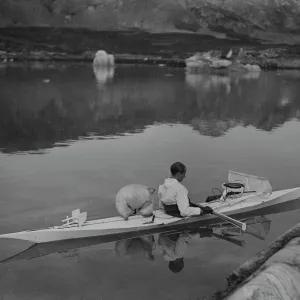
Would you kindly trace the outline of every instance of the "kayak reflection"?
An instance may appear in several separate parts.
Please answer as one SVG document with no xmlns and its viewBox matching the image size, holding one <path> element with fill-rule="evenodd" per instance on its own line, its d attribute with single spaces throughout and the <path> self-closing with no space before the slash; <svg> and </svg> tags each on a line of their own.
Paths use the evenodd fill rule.
<svg viewBox="0 0 300 300">
<path fill-rule="evenodd" d="M 180 272 L 184 267 L 184 255 L 190 242 L 194 239 L 205 238 L 212 238 L 226 241 L 234 244 L 240 247 L 245 247 L 245 242 L 242 238 L 242 233 L 239 229 L 230 225 L 220 226 L 202 228 L 195 228 L 172 232 L 166 232 L 155 235 L 146 236 L 116 241 L 115 246 L 115 251 L 118 258 L 128 259 L 133 262 L 144 260 L 153 261 L 155 258 L 153 252 L 156 248 L 164 261 L 168 263 L 168 267 L 171 272 L 176 273 Z M 259 216 L 243 220 L 251 230 L 247 233 L 259 239 L 264 240 L 269 232 L 271 220 L 264 216 Z"/>
<path fill-rule="evenodd" d="M 34 244 L 28 247 L 27 242 L 25 249 L 19 250 L 16 254 L 7 252 L 3 258 L 0 257 L 0 263 L 7 263 L 15 261 L 32 259 L 50 255 L 51 254 L 58 253 L 64 257 L 81 256 L 81 249 L 93 246 L 96 247 L 98 252 L 102 249 L 106 249 L 110 251 L 114 249 L 117 257 L 122 259 L 126 259 L 132 262 L 145 261 L 153 262 L 157 253 L 162 256 L 163 260 L 169 262 L 169 267 L 171 271 L 176 272 L 184 267 L 183 257 L 189 243 L 192 239 L 205 238 L 212 238 L 227 241 L 241 247 L 245 247 L 245 242 L 242 238 L 243 236 L 240 230 L 230 224 L 222 224 L 206 227 L 196 228 L 158 233 L 153 235 L 143 236 L 133 236 L 126 240 L 120 236 L 96 237 L 60 241 L 38 244 Z M 242 220 L 247 224 L 247 228 L 250 229 L 247 233 L 257 238 L 264 240 L 270 229 L 270 225 L 271 221 L 265 216 L 258 216 Z M 0 247 L 5 249 L 4 244 Z M 20 248 L 17 244 L 16 248 Z"/>
</svg>

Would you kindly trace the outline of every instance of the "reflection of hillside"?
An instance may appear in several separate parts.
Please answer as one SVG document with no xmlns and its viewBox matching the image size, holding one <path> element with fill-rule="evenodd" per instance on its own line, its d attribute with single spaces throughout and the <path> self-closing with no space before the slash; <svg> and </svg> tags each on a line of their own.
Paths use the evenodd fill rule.
<svg viewBox="0 0 300 300">
<path fill-rule="evenodd" d="M 3 151 L 30 150 L 51 147 L 57 142 L 85 137 L 90 133 L 94 133 L 99 136 L 107 136 L 138 132 L 156 121 L 177 121 L 177 116 L 185 107 L 184 101 L 181 109 L 174 107 L 169 110 L 170 103 L 175 99 L 176 93 L 171 85 L 167 85 L 153 76 L 142 71 L 121 70 L 113 83 L 111 70 L 108 74 L 93 70 L 89 64 L 88 66 L 75 66 L 68 68 L 62 72 L 51 68 L 34 70 L 30 68 L 25 70 L 21 68 L 7 69 L 5 75 L 2 79 L 3 87 L 0 91 L 1 118 L 0 123 L 0 147 Z M 160 76 L 164 78 L 163 71 Z M 49 79 L 46 84 L 45 78 Z"/>
<path fill-rule="evenodd" d="M 205 75 L 191 74 L 184 79 L 184 74 L 180 71 L 172 70 L 173 76 L 164 76 L 169 72 L 162 68 L 120 67 L 113 70 L 95 70 L 90 66 L 70 65 L 57 68 L 53 66 L 23 69 L 23 68 L 8 68 L 2 73 L 0 95 L 0 148 L 6 152 L 22 150 L 26 151 L 51 147 L 56 143 L 85 137 L 92 134 L 100 138 L 131 133 L 139 132 L 155 122 L 173 123 L 178 122 L 189 124 L 203 135 L 220 136 L 239 124 L 244 126 L 251 125 L 264 130 L 271 130 L 292 118 L 300 117 L 300 100 L 296 97 L 300 90 L 296 82 L 283 80 L 274 73 L 262 74 L 258 76 L 239 76 L 235 74 Z"/>
<path fill-rule="evenodd" d="M 193 128 L 204 135 L 219 136 L 223 135 L 231 128 L 239 124 L 246 126 L 251 125 L 259 129 L 269 131 L 274 129 L 291 119 L 298 117 L 300 109 L 300 102 L 297 95 L 300 91 L 300 87 L 293 83 L 288 84 L 277 77 L 272 73 L 256 75 L 251 76 L 251 72 L 240 75 L 234 72 L 234 74 L 220 75 L 188 74 L 186 77 L 186 84 L 196 92 L 199 115 L 191 121 Z"/>
<path fill-rule="evenodd" d="M 210 119 L 206 120 L 199 118 L 194 118 L 191 122 L 192 127 L 196 130 L 200 132 L 200 134 L 206 136 L 219 137 L 225 135 L 229 130 L 237 125 L 238 124 L 234 120 L 224 121 L 214 119 L 210 120 Z"/>
<path fill-rule="evenodd" d="M 227 92 L 225 93 L 230 93 L 231 89 L 231 78 L 228 76 L 215 75 L 213 74 L 209 76 L 205 76 L 200 74 L 195 74 L 187 73 L 186 76 L 186 83 L 190 86 L 196 89 L 201 87 L 201 90 L 208 91 L 222 92 L 223 90 Z"/>
</svg>

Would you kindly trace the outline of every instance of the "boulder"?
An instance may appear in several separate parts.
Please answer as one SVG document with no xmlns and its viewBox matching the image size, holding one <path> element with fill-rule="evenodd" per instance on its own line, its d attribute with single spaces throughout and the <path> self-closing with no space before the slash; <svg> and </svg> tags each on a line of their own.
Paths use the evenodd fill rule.
<svg viewBox="0 0 300 300">
<path fill-rule="evenodd" d="M 212 68 L 217 68 L 215 69 L 225 68 L 230 67 L 228 66 L 232 65 L 232 62 L 228 60 L 224 59 L 215 59 L 211 60 L 211 61 L 209 65 Z"/>
<path fill-rule="evenodd" d="M 253 65 L 248 64 L 244 65 L 244 68 L 249 71 L 252 72 L 260 72 L 261 70 L 261 68 L 257 65 Z"/>
<path fill-rule="evenodd" d="M 197 53 L 194 55 L 186 59 L 185 62 L 186 66 L 188 69 L 201 68 L 207 67 L 212 68 L 225 68 L 231 65 L 232 63 L 230 60 L 222 58 L 222 53 L 216 50 L 214 51 L 205 52 L 201 53 Z M 230 58 L 232 54 L 232 53 L 229 52 L 228 54 Z"/>
<path fill-rule="evenodd" d="M 93 65 L 97 67 L 113 67 L 115 63 L 114 56 L 110 54 L 107 54 L 107 52 L 103 50 L 100 50 L 96 52 L 93 62 Z"/>
</svg>

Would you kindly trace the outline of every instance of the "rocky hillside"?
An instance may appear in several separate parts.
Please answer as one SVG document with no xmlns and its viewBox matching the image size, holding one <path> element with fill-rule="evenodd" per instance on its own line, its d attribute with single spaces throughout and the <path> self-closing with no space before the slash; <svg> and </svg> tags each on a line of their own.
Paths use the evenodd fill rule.
<svg viewBox="0 0 300 300">
<path fill-rule="evenodd" d="M 171 32 L 186 32 L 208 34 L 221 38 L 259 40 L 266 43 L 300 44 L 300 0 L 294 0 L 165 0 L 0 0 L 0 26 L 4 27 L 19 26 L 41 26 L 83 28 L 88 28 L 96 30 L 128 30 L 135 29 L 147 31 L 154 33 Z"/>
</svg>

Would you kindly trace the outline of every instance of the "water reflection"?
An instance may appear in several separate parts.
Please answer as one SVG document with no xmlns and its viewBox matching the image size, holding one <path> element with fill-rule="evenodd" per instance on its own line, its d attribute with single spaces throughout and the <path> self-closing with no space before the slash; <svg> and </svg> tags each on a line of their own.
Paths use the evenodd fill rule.
<svg viewBox="0 0 300 300">
<path fill-rule="evenodd" d="M 168 267 L 171 272 L 176 273 L 180 272 L 184 267 L 184 254 L 188 246 L 188 243 L 194 238 L 203 237 L 203 228 L 201 236 L 201 230 L 199 233 L 186 231 L 176 233 L 168 234 L 160 234 L 158 241 L 159 246 L 160 244 L 163 260 L 168 262 Z M 211 237 L 213 230 L 210 228 L 208 228 L 206 234 L 204 230 L 204 236 Z"/>
<path fill-rule="evenodd" d="M 66 258 L 74 257 L 78 260 L 80 257 L 80 249 L 93 246 L 99 246 L 98 252 L 101 247 L 105 249 L 114 250 L 117 258 L 131 262 L 152 261 L 160 259 L 166 262 L 170 271 L 177 273 L 183 269 L 184 265 L 184 256 L 190 242 L 197 239 L 209 238 L 226 241 L 240 247 L 245 247 L 246 243 L 244 239 L 244 235 L 250 235 L 264 241 L 270 231 L 271 221 L 267 216 L 258 216 L 253 217 L 240 220 L 247 224 L 248 231 L 244 234 L 237 228 L 229 224 L 217 224 L 205 227 L 196 227 L 174 231 L 170 231 L 144 236 L 139 235 L 126 239 L 122 239 L 122 235 L 118 236 L 95 237 L 37 244 L 32 245 L 27 249 L 23 249 L 12 255 L 4 254 L 7 256 L 1 258 L 0 262 L 7 263 L 15 261 L 32 259 L 45 256 L 56 253 L 60 253 L 61 257 Z M 1 248 L 5 248 L 3 244 Z"/>
<path fill-rule="evenodd" d="M 149 235 L 151 236 L 140 237 L 129 239 L 117 241 L 115 244 L 115 251 L 118 257 L 128 258 L 132 261 L 137 261 L 146 260 L 153 261 L 154 259 L 153 251 L 155 248 L 155 239 L 153 235 Z"/>
<path fill-rule="evenodd" d="M 97 85 L 100 89 L 105 86 L 105 84 L 113 79 L 114 75 L 115 68 L 113 67 L 106 67 L 94 66 L 93 64 L 93 70 L 97 81 Z"/>
<path fill-rule="evenodd" d="M 171 272 L 176 273 L 180 272 L 184 267 L 184 255 L 187 249 L 188 245 L 193 239 L 205 238 L 211 238 L 220 239 L 234 244 L 240 247 L 245 247 L 245 241 L 229 236 L 234 232 L 238 232 L 239 235 L 243 234 L 239 230 L 237 231 L 235 227 L 227 226 L 221 230 L 221 234 L 216 232 L 215 232 L 213 228 L 196 228 L 192 230 L 187 230 L 179 232 L 171 233 L 164 233 L 160 234 L 157 243 L 161 248 L 162 257 L 164 261 L 168 262 L 168 267 Z M 270 230 L 271 221 L 267 218 L 263 216 L 249 219 L 243 220 L 250 228 L 251 234 L 252 235 L 260 239 L 265 239 Z"/>
<path fill-rule="evenodd" d="M 198 108 L 200 113 L 197 117 L 192 119 L 191 123 L 194 129 L 199 131 L 203 135 L 213 136 L 217 137 L 223 135 L 231 129 L 238 125 L 243 126 L 253 126 L 259 129 L 267 131 L 272 131 L 291 119 L 296 118 L 299 120 L 300 102 L 297 96 L 300 90 L 298 86 L 294 83 L 287 84 L 280 78 L 271 73 L 249 72 L 251 73 L 240 74 L 236 73 L 216 75 L 194 74 L 189 74 L 186 78 L 188 84 L 192 89 L 196 91 Z"/>
<path fill-rule="evenodd" d="M 132 239 L 123 240 L 116 242 L 115 250 L 118 256 L 129 257 L 133 261 L 146 259 L 152 261 L 154 260 L 153 250 L 157 248 L 164 262 L 167 262 L 169 270 L 174 273 L 180 272 L 184 267 L 184 256 L 189 244 L 193 239 L 212 238 L 226 241 L 240 247 L 245 247 L 245 241 L 242 239 L 236 238 L 235 235 L 242 235 L 238 228 L 228 225 L 221 228 L 208 227 L 204 228 L 196 228 L 172 232 L 160 233 L 155 240 L 155 236 L 139 237 Z M 252 236 L 264 240 L 270 231 L 271 220 L 264 216 L 259 216 L 252 218 L 242 220 L 250 227 L 249 231 Z M 219 234 L 218 231 L 222 231 Z"/>
<path fill-rule="evenodd" d="M 221 136 L 236 126 L 253 126 L 262 130 L 271 131 L 294 118 L 300 119 L 300 101 L 298 95 L 300 87 L 296 80 L 286 80 L 290 75 L 273 73 L 185 74 L 182 70 L 146 67 L 119 67 L 115 69 L 94 69 L 89 65 L 59 65 L 38 63 L 33 65 L 9 67 L 1 71 L 0 108 L 0 149 L 4 152 L 30 151 L 49 148 L 59 145 L 68 145 L 69 141 L 85 138 L 109 138 L 127 133 L 137 133 L 142 131 L 149 125 L 156 123 L 181 123 L 190 125 L 201 134 L 214 137 Z"/>
</svg>

